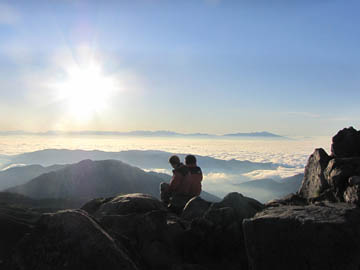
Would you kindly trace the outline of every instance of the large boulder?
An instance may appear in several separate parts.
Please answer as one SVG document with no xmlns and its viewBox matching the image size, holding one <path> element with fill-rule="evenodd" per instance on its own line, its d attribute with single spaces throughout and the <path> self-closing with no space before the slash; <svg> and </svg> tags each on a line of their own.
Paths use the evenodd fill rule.
<svg viewBox="0 0 360 270">
<path fill-rule="evenodd" d="M 111 236 L 125 244 L 130 253 L 131 257 L 136 259 L 143 268 L 148 269 L 170 269 L 172 265 L 182 264 L 182 256 L 178 249 L 180 239 L 185 227 L 177 216 L 168 211 L 164 204 L 157 199 L 147 194 L 136 193 L 134 194 L 121 195 L 114 197 L 105 199 L 101 198 L 90 201 L 82 207 L 97 219 L 102 226 L 108 231 Z"/>
<path fill-rule="evenodd" d="M 349 178 L 355 176 L 360 175 L 360 157 L 355 158 L 335 158 L 330 161 L 324 173 L 328 183 L 331 188 L 334 192 L 337 198 L 341 201 L 343 201 L 343 194 L 346 189 L 349 185 Z"/>
<path fill-rule="evenodd" d="M 241 194 L 236 192 L 232 192 L 225 196 L 222 201 L 212 204 L 209 209 L 205 214 L 205 218 L 212 220 L 211 216 L 212 217 L 217 216 L 212 213 L 215 212 L 219 212 L 220 209 L 229 208 L 233 212 L 236 217 L 238 221 L 242 222 L 243 219 L 253 217 L 256 213 L 260 211 L 264 208 L 263 204 L 252 198 L 246 197 Z"/>
<path fill-rule="evenodd" d="M 301 197 L 298 193 L 294 194 L 295 193 L 291 193 L 284 197 L 279 199 L 275 199 L 267 202 L 265 205 L 265 207 L 274 207 L 286 205 L 307 205 L 308 203 L 308 202 L 305 198 Z"/>
<path fill-rule="evenodd" d="M 190 262 L 203 265 L 209 269 L 247 269 L 247 257 L 244 244 L 242 225 L 243 219 L 253 217 L 257 212 L 262 210 L 264 207 L 261 203 L 253 199 L 244 196 L 238 193 L 229 193 L 221 202 L 212 204 L 202 217 L 196 218 L 192 221 L 190 227 L 183 236 L 183 242 L 185 258 Z"/>
<path fill-rule="evenodd" d="M 332 142 L 331 151 L 333 156 L 336 157 L 360 157 L 360 131 L 355 130 L 353 127 L 348 127 L 350 128 L 345 128 L 340 131 L 332 138 Z"/>
<path fill-rule="evenodd" d="M 312 269 L 331 269 L 354 270 L 360 269 L 360 258 L 358 255 L 360 252 L 360 209 L 353 205 L 342 203 L 333 204 L 329 203 L 321 203 L 305 206 L 287 206 L 271 207 L 257 214 L 254 218 L 244 220 L 243 225 L 246 247 L 248 255 L 250 269 L 254 270 L 271 269 L 284 270 L 291 269 L 295 270 Z"/>
<path fill-rule="evenodd" d="M 132 257 L 140 258 L 141 264 L 145 269 L 169 269 L 173 265 L 182 263 L 182 259 L 181 254 L 178 249 L 179 242 L 181 238 L 181 234 L 184 232 L 184 228 L 179 220 L 166 211 L 156 210 L 146 213 L 135 213 L 124 215 L 104 215 L 98 220 L 114 238 L 121 240 L 125 237 L 128 241 L 128 248 L 132 253 Z"/>
<path fill-rule="evenodd" d="M 129 258 L 125 250 L 120 243 L 115 241 L 103 228 L 84 211 L 80 210 L 67 210 L 51 214 L 44 214 L 39 220 L 36 227 L 30 234 L 23 238 L 17 246 L 13 256 L 13 264 L 15 269 L 20 269 L 24 270 L 31 269 L 44 270 L 51 269 L 55 270 L 60 269 L 68 270 L 77 269 L 113 269 L 115 270 L 122 269 L 134 270 L 138 268 Z"/>
<path fill-rule="evenodd" d="M 359 206 L 360 206 L 360 186 L 358 185 L 354 185 L 356 186 L 348 186 L 344 193 L 344 198 L 345 202 L 355 204 Z"/>
<path fill-rule="evenodd" d="M 331 158 L 322 148 L 318 148 L 320 149 L 315 149 L 314 153 L 309 157 L 305 170 L 304 178 L 301 186 L 299 190 L 299 195 L 307 199 L 318 197 L 323 191 L 329 187 L 328 183 L 325 177 L 324 172 Z"/>
<path fill-rule="evenodd" d="M 205 200 L 198 196 L 191 199 L 185 206 L 181 215 L 182 218 L 190 221 L 196 218 L 201 217 L 202 217 L 207 210 L 208 210 L 211 205 L 211 203 Z"/>
<path fill-rule="evenodd" d="M 82 207 L 83 210 L 87 210 L 91 214 L 98 218 L 107 215 L 125 215 L 133 213 L 141 214 L 139 213 L 146 213 L 155 210 L 161 210 L 165 211 L 167 210 L 163 203 L 156 198 L 148 194 L 136 193 L 131 194 L 121 195 L 107 199 L 96 199 L 89 202 Z"/>
</svg>

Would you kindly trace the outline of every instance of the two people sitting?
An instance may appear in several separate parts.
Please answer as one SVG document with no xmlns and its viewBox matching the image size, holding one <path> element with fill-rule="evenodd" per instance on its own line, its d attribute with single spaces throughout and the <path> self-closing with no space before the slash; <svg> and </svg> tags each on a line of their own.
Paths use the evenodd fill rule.
<svg viewBox="0 0 360 270">
<path fill-rule="evenodd" d="M 179 156 L 174 155 L 169 158 L 169 162 L 173 168 L 173 175 L 169 183 L 161 183 L 160 188 L 160 192 L 161 200 L 173 211 L 179 215 L 182 211 L 182 210 L 188 201 L 192 198 L 200 195 L 201 191 L 201 182 L 203 178 L 201 168 L 197 166 L 197 161 L 194 155 L 187 155 L 185 158 L 185 165 L 181 162 Z"/>
</svg>

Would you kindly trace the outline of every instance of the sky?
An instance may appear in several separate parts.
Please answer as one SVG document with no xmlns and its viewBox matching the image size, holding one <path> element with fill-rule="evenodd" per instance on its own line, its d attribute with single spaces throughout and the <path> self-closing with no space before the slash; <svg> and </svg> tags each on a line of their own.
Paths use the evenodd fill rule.
<svg viewBox="0 0 360 270">
<path fill-rule="evenodd" d="M 0 131 L 20 130 L 33 131 L 61 130 L 68 131 L 92 130 L 113 131 L 152 130 L 168 130 L 185 133 L 201 132 L 219 134 L 238 132 L 267 131 L 282 135 L 293 136 L 333 135 L 340 129 L 350 126 L 360 127 L 359 85 L 360 79 L 360 20 L 358 13 L 360 2 L 356 0 L 339 1 L 335 0 L 271 0 L 162 0 L 102 1 L 58 0 L 0 1 Z"/>
</svg>

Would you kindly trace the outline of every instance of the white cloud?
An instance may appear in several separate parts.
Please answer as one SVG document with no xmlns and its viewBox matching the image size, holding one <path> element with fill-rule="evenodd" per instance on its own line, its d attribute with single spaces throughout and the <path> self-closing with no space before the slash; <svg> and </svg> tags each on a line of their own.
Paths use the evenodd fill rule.
<svg viewBox="0 0 360 270">
<path fill-rule="evenodd" d="M 282 178 L 290 177 L 300 173 L 304 173 L 304 168 L 288 168 L 280 167 L 275 170 L 259 170 L 253 171 L 245 174 L 243 175 L 251 179 L 256 180 L 262 179 L 269 178 L 276 180 L 280 180 Z"/>
<path fill-rule="evenodd" d="M 12 7 L 6 4 L 0 4 L 0 24 L 11 25 L 16 24 L 20 19 L 20 14 Z"/>
<path fill-rule="evenodd" d="M 149 172 L 153 172 L 167 174 L 171 175 L 172 173 L 173 172 L 169 169 L 156 168 L 152 168 L 150 169 L 144 169 L 144 171 Z"/>
</svg>

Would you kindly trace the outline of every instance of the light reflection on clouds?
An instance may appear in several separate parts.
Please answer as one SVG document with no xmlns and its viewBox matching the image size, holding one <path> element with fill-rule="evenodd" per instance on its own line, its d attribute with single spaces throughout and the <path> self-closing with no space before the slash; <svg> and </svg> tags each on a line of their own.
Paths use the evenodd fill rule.
<svg viewBox="0 0 360 270">
<path fill-rule="evenodd" d="M 293 140 L 225 139 L 215 138 L 217 139 L 206 138 L 202 139 L 198 138 L 165 138 L 143 137 L 87 136 L 1 136 L 1 145 L 0 154 L 10 155 L 46 149 L 68 149 L 99 150 L 115 152 L 126 150 L 160 150 L 175 153 L 193 154 L 207 156 L 227 160 L 233 159 L 242 160 L 248 160 L 254 162 L 270 162 L 289 165 L 300 168 L 303 168 L 308 158 L 315 148 L 323 147 L 328 153 L 332 139 L 328 137 L 300 138 Z"/>
</svg>

